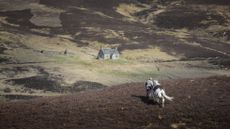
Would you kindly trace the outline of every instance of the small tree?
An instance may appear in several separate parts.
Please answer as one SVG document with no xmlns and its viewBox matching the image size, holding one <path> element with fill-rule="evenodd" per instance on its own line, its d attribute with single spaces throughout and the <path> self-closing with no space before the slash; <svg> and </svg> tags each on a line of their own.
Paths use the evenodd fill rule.
<svg viewBox="0 0 230 129">
<path fill-rule="evenodd" d="M 65 49 L 64 53 L 66 56 L 67 52 L 67 49 Z"/>
</svg>

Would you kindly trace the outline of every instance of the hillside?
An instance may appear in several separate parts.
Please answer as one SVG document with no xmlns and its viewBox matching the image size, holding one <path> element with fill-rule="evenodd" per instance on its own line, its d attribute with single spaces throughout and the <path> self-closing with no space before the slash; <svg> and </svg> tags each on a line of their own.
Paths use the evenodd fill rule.
<svg viewBox="0 0 230 129">
<path fill-rule="evenodd" d="M 53 129 L 72 129 L 74 128 L 87 129 L 164 129 L 174 128 L 175 129 L 184 129 L 188 128 L 199 129 L 227 129 L 230 125 L 229 120 L 230 122 L 230 99 L 229 95 L 230 91 L 230 84 L 229 86 L 230 77 L 224 76 L 219 77 L 215 77 L 196 79 L 164 80 L 161 81 L 168 95 L 176 97 L 173 102 L 167 102 L 165 108 L 160 108 L 159 106 L 147 101 L 144 90 L 143 83 L 129 83 L 96 91 L 88 91 L 71 95 L 58 97 L 41 98 L 27 101 L 11 102 L 0 103 L 0 122 L 1 128 L 6 129 L 18 128 L 21 129 L 42 129 L 46 128 Z"/>
<path fill-rule="evenodd" d="M 229 129 L 230 125 L 230 82 L 230 0 L 225 0 L 0 0 L 0 129 L 7 129 L 170 129 Z M 160 80 L 168 95 L 176 99 L 172 102 L 167 102 L 164 109 L 146 99 L 143 83 L 149 77 Z M 120 58 L 116 60 L 96 60 L 97 55 L 100 48 L 117 48 L 120 53 Z"/>
<path fill-rule="evenodd" d="M 53 96 L 82 91 L 89 89 L 97 89 L 132 82 L 141 82 L 150 77 L 158 79 L 167 79 L 196 78 L 219 75 L 229 75 L 230 53 L 230 15 L 229 2 L 225 0 L 216 1 L 212 0 L 143 0 L 64 0 L 0 0 L 0 60 L 0 96 L 1 100 L 6 101 L 12 98 L 23 97 Z M 117 47 L 122 57 L 117 60 L 96 60 L 99 48 Z"/>
<path fill-rule="evenodd" d="M 229 2 L 226 0 L 215 1 L 195 0 L 131 0 L 64 0 L 2 0 L 0 3 L 0 93 L 0 100 L 7 101 L 22 98 L 32 98 L 42 96 L 53 96 L 66 94 L 88 90 L 93 90 L 133 82 L 142 82 L 150 76 L 157 79 L 169 79 L 192 78 L 206 77 L 216 75 L 229 75 L 230 53 L 230 15 Z M 103 47 L 117 47 L 122 57 L 117 60 L 96 60 L 99 49 Z"/>
</svg>

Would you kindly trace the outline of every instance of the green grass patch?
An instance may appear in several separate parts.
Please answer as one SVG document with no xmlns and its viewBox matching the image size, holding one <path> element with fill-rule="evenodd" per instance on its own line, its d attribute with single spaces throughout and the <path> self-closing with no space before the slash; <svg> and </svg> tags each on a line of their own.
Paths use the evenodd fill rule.
<svg viewBox="0 0 230 129">
<path fill-rule="evenodd" d="M 122 70 L 100 70 L 99 72 L 107 75 L 111 75 L 115 77 L 115 78 L 118 77 L 130 78 L 139 79 L 145 79 L 151 77 L 157 77 L 158 75 L 159 74 L 155 72 L 150 70 L 151 71 L 141 70 L 135 70 L 134 68 L 134 71 L 125 71 L 121 69 Z"/>
<path fill-rule="evenodd" d="M 119 58 L 121 59 L 110 60 L 112 59 L 104 60 L 99 60 L 99 62 L 100 62 L 107 65 L 114 65 L 118 64 L 119 65 L 123 65 L 132 64 L 133 62 L 123 58 Z"/>
<path fill-rule="evenodd" d="M 82 59 L 78 56 L 55 56 L 57 57 L 53 57 L 53 60 L 58 63 L 68 63 L 82 65 L 87 66 L 91 66 L 94 64 L 89 60 L 84 60 Z"/>
</svg>

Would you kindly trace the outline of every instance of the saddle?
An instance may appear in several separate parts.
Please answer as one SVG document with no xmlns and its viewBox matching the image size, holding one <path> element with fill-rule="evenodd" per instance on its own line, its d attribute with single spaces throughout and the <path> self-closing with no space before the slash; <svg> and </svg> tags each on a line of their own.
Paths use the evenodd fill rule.
<svg viewBox="0 0 230 129">
<path fill-rule="evenodd" d="M 158 85 L 153 88 L 153 92 L 154 92 L 159 88 L 161 87 Z"/>
<path fill-rule="evenodd" d="M 158 85 L 154 87 L 152 87 L 150 88 L 148 92 L 147 90 L 149 99 L 153 99 L 157 97 L 157 95 L 155 93 L 158 88 L 160 88 L 160 86 Z"/>
</svg>

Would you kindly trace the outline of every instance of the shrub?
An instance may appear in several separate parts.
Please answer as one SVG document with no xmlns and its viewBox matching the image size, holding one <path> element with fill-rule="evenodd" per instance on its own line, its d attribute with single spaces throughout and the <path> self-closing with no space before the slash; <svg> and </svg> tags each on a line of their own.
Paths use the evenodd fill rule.
<svg viewBox="0 0 230 129">
<path fill-rule="evenodd" d="M 13 91 L 8 87 L 3 90 L 5 93 L 9 93 Z"/>
</svg>

